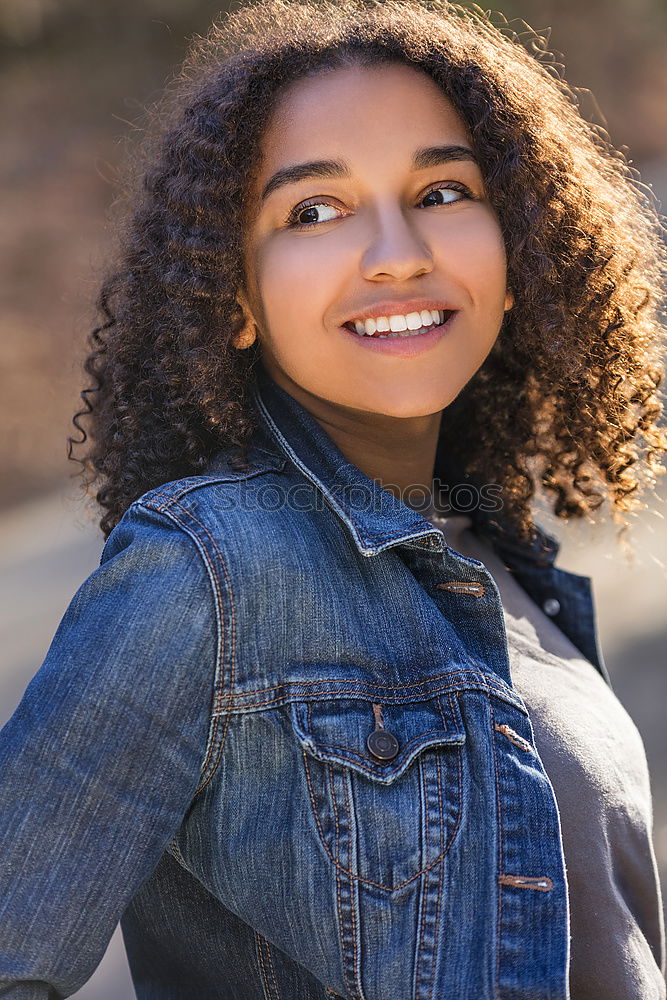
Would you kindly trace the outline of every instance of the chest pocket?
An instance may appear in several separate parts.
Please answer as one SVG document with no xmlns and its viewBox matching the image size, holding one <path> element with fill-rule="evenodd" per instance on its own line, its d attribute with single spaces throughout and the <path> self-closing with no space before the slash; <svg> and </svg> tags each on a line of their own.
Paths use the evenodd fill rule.
<svg viewBox="0 0 667 1000">
<path fill-rule="evenodd" d="M 302 751 L 304 777 L 317 833 L 330 860 L 342 871 L 380 889 L 394 891 L 440 862 L 449 850 L 459 828 L 463 803 L 463 747 L 466 737 L 457 696 L 452 694 L 414 703 L 376 704 L 363 700 L 333 700 L 292 703 L 292 723 Z"/>
</svg>

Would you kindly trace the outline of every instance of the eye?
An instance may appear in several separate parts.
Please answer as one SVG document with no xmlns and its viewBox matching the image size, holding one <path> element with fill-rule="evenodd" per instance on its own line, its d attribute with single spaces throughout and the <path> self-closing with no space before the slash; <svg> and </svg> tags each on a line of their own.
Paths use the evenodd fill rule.
<svg viewBox="0 0 667 1000">
<path fill-rule="evenodd" d="M 467 186 L 458 182 L 449 182 L 447 185 L 440 182 L 431 186 L 422 197 L 422 201 L 438 192 L 447 192 L 450 194 L 459 194 L 465 199 L 473 199 L 472 193 Z M 462 199 L 458 198 L 450 198 L 452 199 L 443 200 L 435 203 L 435 205 L 452 204 Z M 425 206 L 426 207 L 434 207 L 434 204 Z"/>
<path fill-rule="evenodd" d="M 286 226 L 295 229 L 313 228 L 322 223 L 333 220 L 338 217 L 335 213 L 340 211 L 329 203 L 313 198 L 312 200 L 301 203 L 293 208 L 285 221 Z M 436 202 L 434 206 L 428 205 L 424 207 L 436 207 L 440 205 L 451 204 L 463 199 L 474 199 L 472 193 L 467 186 L 458 182 L 450 182 L 446 185 L 441 182 L 431 186 L 422 197 L 422 201 L 440 191 L 462 196 Z M 333 213 L 329 218 L 314 218 L 322 207 Z M 306 213 L 310 213 L 310 220 L 306 222 L 297 221 Z"/>
<path fill-rule="evenodd" d="M 313 200 L 299 204 L 291 211 L 286 221 L 287 225 L 293 228 L 301 229 L 306 228 L 312 228 L 322 222 L 331 221 L 338 216 L 334 214 L 328 218 L 313 218 L 322 207 L 333 213 L 337 211 L 332 205 L 322 201 Z M 310 222 L 300 222 L 296 220 L 307 212 L 311 214 Z"/>
</svg>

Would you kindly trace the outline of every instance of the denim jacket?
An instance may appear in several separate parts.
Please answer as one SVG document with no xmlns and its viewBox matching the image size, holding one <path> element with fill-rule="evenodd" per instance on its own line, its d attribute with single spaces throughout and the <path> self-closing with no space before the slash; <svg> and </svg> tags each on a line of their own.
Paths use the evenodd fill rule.
<svg viewBox="0 0 667 1000">
<path fill-rule="evenodd" d="M 260 420 L 245 470 L 235 469 L 223 450 L 206 474 L 166 484 L 135 501 L 106 542 L 100 565 L 71 600 L 46 657 L 0 737 L 0 996 L 18 1000 L 69 997 L 94 973 L 119 919 L 138 1000 L 443 1000 L 565 1000 L 569 995 L 569 905 L 558 806 L 539 755 L 526 705 L 513 688 L 499 591 L 482 562 L 453 551 L 433 523 L 349 463 L 312 415 L 259 368 L 252 395 Z M 471 516 L 525 589 L 609 682 L 598 644 L 590 579 L 554 567 L 559 544 L 541 530 L 533 543 L 519 543 L 497 514 L 476 510 Z"/>
</svg>

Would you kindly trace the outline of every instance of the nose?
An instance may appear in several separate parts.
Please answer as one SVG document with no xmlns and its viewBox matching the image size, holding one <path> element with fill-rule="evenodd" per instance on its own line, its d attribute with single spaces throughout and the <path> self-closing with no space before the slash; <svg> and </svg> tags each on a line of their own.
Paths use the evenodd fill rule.
<svg viewBox="0 0 667 1000">
<path fill-rule="evenodd" d="M 433 256 L 422 236 L 406 217 L 399 206 L 393 205 L 383 210 L 377 210 L 370 225 L 371 231 L 368 243 L 363 253 L 360 269 L 363 277 L 369 280 L 385 277 L 390 277 L 396 280 L 406 280 L 418 274 L 431 272 L 433 265 Z"/>
</svg>

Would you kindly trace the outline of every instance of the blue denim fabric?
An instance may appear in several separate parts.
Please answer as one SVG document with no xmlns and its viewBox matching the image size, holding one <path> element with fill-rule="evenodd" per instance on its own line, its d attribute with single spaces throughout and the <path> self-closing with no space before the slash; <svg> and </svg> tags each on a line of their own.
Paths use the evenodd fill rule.
<svg viewBox="0 0 667 1000">
<path fill-rule="evenodd" d="M 139 1000 L 322 1000 L 336 996 L 361 1000 L 560 1000 L 569 996 L 569 909 L 559 815 L 554 793 L 534 744 L 532 720 L 512 685 L 499 592 L 485 565 L 446 546 L 442 531 L 348 462 L 310 413 L 259 369 L 254 399 L 261 420 L 246 470 L 233 469 L 226 452 L 218 455 L 208 474 L 167 484 L 135 501 L 106 543 L 100 567 L 75 594 L 46 657 L 0 736 L 0 995 L 15 1000 L 67 997 L 81 987 L 97 967 L 119 919 Z M 558 544 L 542 531 L 531 545 L 519 543 L 496 514 L 476 511 L 473 518 L 534 600 L 558 599 L 557 624 L 609 682 L 598 644 L 589 579 L 555 568 Z M 387 748 L 384 759 L 368 747 L 373 732 Z"/>
</svg>

